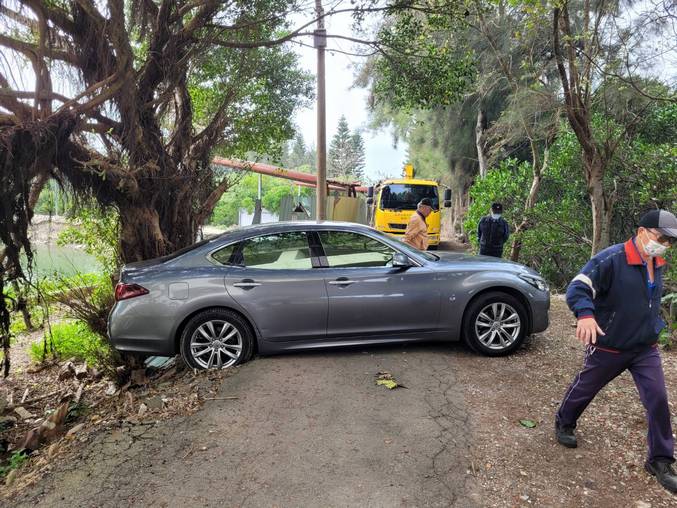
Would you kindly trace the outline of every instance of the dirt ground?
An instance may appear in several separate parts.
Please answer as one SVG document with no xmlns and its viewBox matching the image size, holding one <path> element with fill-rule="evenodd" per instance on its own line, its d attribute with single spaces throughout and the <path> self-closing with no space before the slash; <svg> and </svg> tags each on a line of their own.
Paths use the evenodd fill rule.
<svg viewBox="0 0 677 508">
<path fill-rule="evenodd" d="M 645 451 L 645 417 L 630 375 L 624 374 L 602 391 L 578 424 L 579 449 L 564 449 L 553 440 L 553 415 L 564 391 L 583 361 L 583 351 L 573 337 L 573 321 L 561 298 L 554 297 L 550 330 L 531 339 L 516 355 L 491 360 L 470 353 L 460 345 L 415 345 L 328 351 L 259 358 L 237 369 L 220 382 L 220 390 L 196 414 L 142 421 L 115 420 L 94 434 L 75 439 L 67 450 L 49 459 L 45 476 L 0 502 L 2 506 L 481 506 L 610 506 L 674 506 L 676 500 L 642 470 Z M 675 352 L 663 352 L 669 393 L 677 393 L 677 369 Z M 408 388 L 390 391 L 374 383 L 377 372 L 386 370 Z M 520 426 L 520 419 L 534 420 L 536 428 Z M 172 396 L 173 386 L 165 386 L 166 396 Z"/>
<path fill-rule="evenodd" d="M 583 364 L 583 348 L 574 338 L 575 322 L 561 297 L 555 296 L 550 315 L 552 323 L 546 332 L 535 337 L 515 355 L 493 360 L 487 365 L 485 359 L 468 355 L 459 355 L 460 379 L 473 428 L 472 446 L 479 486 L 483 493 L 485 506 L 560 506 L 641 507 L 676 506 L 677 499 L 662 489 L 643 469 L 646 451 L 646 428 L 643 409 L 631 377 L 627 371 L 603 389 L 583 415 L 577 429 L 579 444 L 578 449 L 566 449 L 557 444 L 554 437 L 554 414 L 567 386 Z M 677 393 L 677 355 L 673 350 L 662 354 L 668 392 L 674 400 Z M 529 419 L 538 423 L 534 429 L 524 428 L 518 422 L 522 419 Z"/>
</svg>

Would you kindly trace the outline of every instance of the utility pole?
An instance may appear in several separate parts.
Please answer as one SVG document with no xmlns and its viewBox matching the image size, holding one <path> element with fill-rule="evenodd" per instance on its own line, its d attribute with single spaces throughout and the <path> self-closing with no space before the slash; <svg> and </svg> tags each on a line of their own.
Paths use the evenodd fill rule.
<svg viewBox="0 0 677 508">
<path fill-rule="evenodd" d="M 259 172 L 258 177 L 258 197 L 255 203 L 255 207 L 253 219 L 251 224 L 261 224 L 262 216 L 262 176 Z"/>
<path fill-rule="evenodd" d="M 326 31 L 324 26 L 323 9 L 321 0 L 316 0 L 316 14 L 318 18 L 317 28 L 314 33 L 314 45 L 317 50 L 317 175 L 316 198 L 316 220 L 326 220 L 326 203 L 327 193 L 326 170 L 326 117 L 325 74 L 325 63 Z"/>
</svg>

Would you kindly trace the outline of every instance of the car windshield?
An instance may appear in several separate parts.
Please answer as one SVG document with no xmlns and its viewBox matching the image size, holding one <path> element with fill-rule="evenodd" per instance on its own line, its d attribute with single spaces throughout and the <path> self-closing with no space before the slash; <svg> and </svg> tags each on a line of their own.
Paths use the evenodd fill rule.
<svg viewBox="0 0 677 508">
<path fill-rule="evenodd" d="M 380 206 L 383 209 L 408 210 L 415 210 L 419 202 L 424 198 L 428 198 L 432 201 L 433 209 L 439 209 L 439 202 L 437 185 L 400 184 L 390 184 L 382 187 Z"/>
</svg>

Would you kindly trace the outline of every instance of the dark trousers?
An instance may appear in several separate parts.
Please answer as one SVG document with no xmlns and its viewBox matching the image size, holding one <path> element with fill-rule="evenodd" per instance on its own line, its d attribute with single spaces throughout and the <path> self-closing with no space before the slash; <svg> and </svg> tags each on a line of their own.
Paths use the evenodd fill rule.
<svg viewBox="0 0 677 508">
<path fill-rule="evenodd" d="M 674 439 L 672 433 L 670 414 L 660 355 L 657 347 L 651 347 L 639 352 L 614 352 L 604 351 L 591 345 L 586 350 L 583 369 L 577 375 L 565 394 L 556 416 L 559 425 L 575 427 L 577 420 L 598 392 L 608 383 L 627 369 L 631 373 L 646 411 L 648 423 L 648 461 L 653 460 L 674 462 Z"/>
<path fill-rule="evenodd" d="M 496 257 L 501 258 L 503 255 L 503 247 L 497 248 L 488 247 L 480 246 L 480 250 L 479 254 L 482 255 Z"/>
</svg>

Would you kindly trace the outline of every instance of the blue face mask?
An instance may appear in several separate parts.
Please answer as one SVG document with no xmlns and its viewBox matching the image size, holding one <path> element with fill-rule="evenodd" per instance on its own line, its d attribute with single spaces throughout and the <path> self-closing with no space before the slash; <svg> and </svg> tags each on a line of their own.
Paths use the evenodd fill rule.
<svg viewBox="0 0 677 508">
<path fill-rule="evenodd" d="M 491 215 L 492 219 L 498 219 L 502 216 L 501 215 L 500 213 L 493 213 L 492 211 Z"/>
</svg>

